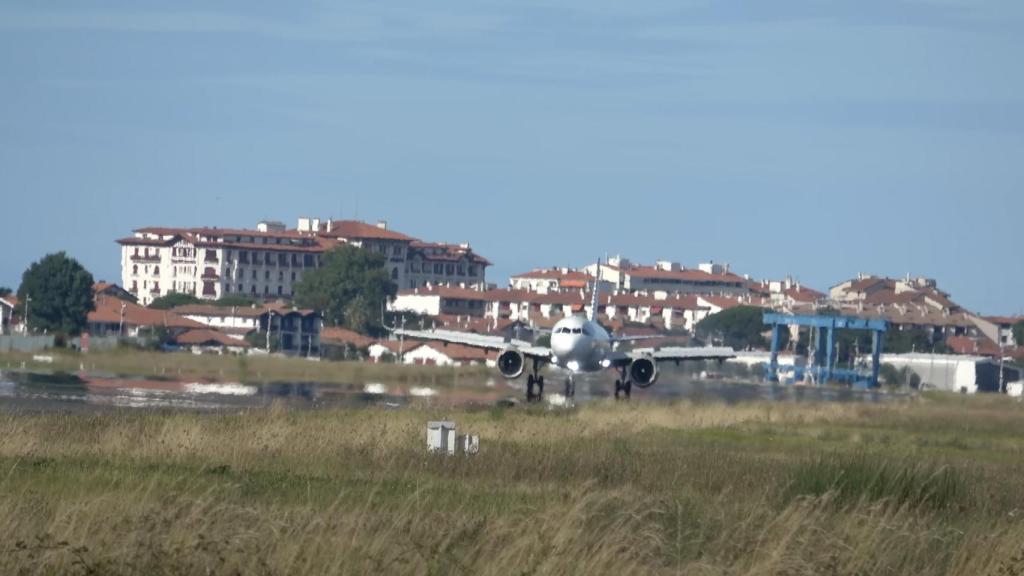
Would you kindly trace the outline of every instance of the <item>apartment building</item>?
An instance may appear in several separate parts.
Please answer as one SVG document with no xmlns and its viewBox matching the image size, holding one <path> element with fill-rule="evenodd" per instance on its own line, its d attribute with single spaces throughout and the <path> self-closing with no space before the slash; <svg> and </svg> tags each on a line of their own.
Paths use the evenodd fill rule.
<svg viewBox="0 0 1024 576">
<path fill-rule="evenodd" d="M 261 222 L 253 229 L 145 227 L 134 230 L 132 236 L 116 240 L 121 246 L 122 285 L 144 305 L 171 292 L 190 294 L 203 299 L 215 300 L 229 294 L 240 294 L 267 300 L 292 299 L 297 284 L 305 273 L 320 266 L 325 252 L 344 243 L 356 245 L 385 255 L 388 272 L 399 287 L 415 287 L 441 283 L 482 288 L 489 261 L 474 252 L 468 244 L 428 243 L 389 229 L 383 221 L 375 225 L 357 221 L 338 221 L 300 218 L 296 229 L 290 230 L 278 222 Z"/>
<path fill-rule="evenodd" d="M 635 265 L 625 258 L 613 257 L 606 263 L 589 265 L 584 269 L 590 276 L 598 276 L 604 281 L 621 290 L 634 292 L 641 291 L 662 291 L 671 293 L 717 295 L 743 295 L 749 293 L 749 280 L 730 271 L 728 264 L 719 264 L 711 262 L 702 263 L 695 269 L 687 268 L 676 262 L 666 261 L 658 261 L 652 266 Z"/>
</svg>

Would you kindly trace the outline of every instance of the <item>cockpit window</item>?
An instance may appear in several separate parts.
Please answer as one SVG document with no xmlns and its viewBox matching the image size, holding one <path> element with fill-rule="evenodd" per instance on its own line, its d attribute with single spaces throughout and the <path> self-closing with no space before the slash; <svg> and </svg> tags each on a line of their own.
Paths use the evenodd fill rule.
<svg viewBox="0 0 1024 576">
<path fill-rule="evenodd" d="M 580 328 L 573 328 L 572 331 L 573 334 L 580 334 L 582 333 L 582 329 Z"/>
</svg>

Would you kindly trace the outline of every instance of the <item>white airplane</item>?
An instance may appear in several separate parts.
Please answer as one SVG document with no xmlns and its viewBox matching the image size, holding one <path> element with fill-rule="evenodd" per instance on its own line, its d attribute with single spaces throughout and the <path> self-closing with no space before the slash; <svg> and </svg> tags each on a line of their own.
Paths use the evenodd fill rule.
<svg viewBox="0 0 1024 576">
<path fill-rule="evenodd" d="M 679 347 L 647 348 L 621 352 L 615 348 L 618 343 L 655 338 L 650 336 L 628 337 L 616 337 L 609 334 L 595 319 L 599 304 L 599 280 L 595 280 L 591 306 L 587 317 L 579 315 L 566 318 L 556 323 L 551 331 L 549 347 L 538 346 L 522 340 L 444 330 L 415 330 L 397 329 L 391 330 L 396 336 L 445 342 L 498 351 L 497 368 L 503 376 L 515 380 L 525 372 L 528 358 L 532 363 L 531 370 L 527 377 L 527 401 L 542 398 L 545 378 L 539 372 L 546 363 L 566 371 L 565 396 L 574 397 L 576 374 L 611 369 L 618 370 L 619 376 L 615 383 L 615 398 L 630 397 L 633 384 L 643 389 L 653 385 L 658 377 L 658 363 L 703 360 L 724 360 L 735 356 L 733 348 L 717 347 L 693 348 Z"/>
</svg>

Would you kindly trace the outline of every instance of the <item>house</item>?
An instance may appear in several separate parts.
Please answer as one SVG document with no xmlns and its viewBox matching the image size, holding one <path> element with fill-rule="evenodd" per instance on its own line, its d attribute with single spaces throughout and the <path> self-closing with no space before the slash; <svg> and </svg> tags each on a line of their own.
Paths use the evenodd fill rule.
<svg viewBox="0 0 1024 576">
<path fill-rule="evenodd" d="M 1024 316 L 1009 317 L 1005 316 L 988 316 L 984 317 L 974 317 L 972 318 L 977 327 L 986 337 L 994 342 L 999 346 L 1008 347 L 1024 346 L 1024 342 L 1018 342 L 1015 337 L 1013 329 L 1019 323 L 1024 322 Z"/>
<path fill-rule="evenodd" d="M 365 353 L 376 342 L 373 338 L 345 328 L 337 327 L 323 327 L 320 338 L 323 356 L 332 359 L 363 359 Z"/>
<path fill-rule="evenodd" d="M 111 296 L 118 299 L 131 302 L 137 302 L 136 296 L 115 283 L 101 281 L 94 284 L 93 289 L 93 294 Z"/>
<path fill-rule="evenodd" d="M 322 319 L 319 312 L 306 309 L 296 309 L 280 303 L 267 303 L 258 306 L 240 307 L 228 307 L 208 305 L 186 305 L 175 307 L 173 312 L 207 327 L 213 328 L 239 341 L 244 340 L 247 335 L 254 332 L 266 334 L 269 326 L 272 340 L 271 346 L 274 350 L 288 355 L 309 356 L 319 356 L 322 325 Z"/>
<path fill-rule="evenodd" d="M 594 277 L 588 273 L 567 268 L 551 268 L 547 269 L 537 269 L 510 277 L 509 284 L 510 289 L 541 293 L 555 292 L 567 290 L 574 290 L 589 289 L 594 281 Z M 605 283 L 609 289 L 613 286 Z"/>
<path fill-rule="evenodd" d="M 136 338 L 147 334 L 158 328 L 166 328 L 173 336 L 188 330 L 206 328 L 203 324 L 184 317 L 172 311 L 150 309 L 139 305 L 134 302 L 101 293 L 94 295 L 94 310 L 87 314 L 87 331 L 94 336 L 119 336 Z"/>
<path fill-rule="evenodd" d="M 731 272 L 728 264 L 720 264 L 712 262 L 700 263 L 696 269 L 688 269 L 678 263 L 669 261 L 658 261 L 652 266 L 637 266 L 620 257 L 609 259 L 608 263 L 590 265 L 584 269 L 590 275 L 597 276 L 621 290 L 630 291 L 663 291 L 672 293 L 718 295 L 743 295 L 749 293 L 748 280 Z"/>
<path fill-rule="evenodd" d="M 184 331 L 175 337 L 175 342 L 181 347 L 190 349 L 194 353 L 215 353 L 222 354 L 226 352 L 238 354 L 245 353 L 251 346 L 246 342 L 229 336 L 217 330 L 203 328 Z"/>
<path fill-rule="evenodd" d="M 497 354 L 494 352 L 457 344 L 446 344 L 435 342 L 426 342 L 413 346 L 402 354 L 401 363 L 408 364 L 446 366 L 493 365 Z"/>
</svg>

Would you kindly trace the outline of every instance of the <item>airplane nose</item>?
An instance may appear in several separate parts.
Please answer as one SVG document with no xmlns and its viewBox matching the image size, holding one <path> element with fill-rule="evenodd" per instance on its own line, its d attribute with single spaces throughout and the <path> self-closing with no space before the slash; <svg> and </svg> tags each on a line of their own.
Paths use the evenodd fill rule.
<svg viewBox="0 0 1024 576">
<path fill-rule="evenodd" d="M 556 335 L 552 337 L 551 344 L 552 350 L 556 356 L 563 357 L 568 355 L 573 351 L 574 343 L 571 336 L 561 335 Z"/>
</svg>

